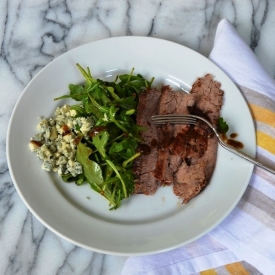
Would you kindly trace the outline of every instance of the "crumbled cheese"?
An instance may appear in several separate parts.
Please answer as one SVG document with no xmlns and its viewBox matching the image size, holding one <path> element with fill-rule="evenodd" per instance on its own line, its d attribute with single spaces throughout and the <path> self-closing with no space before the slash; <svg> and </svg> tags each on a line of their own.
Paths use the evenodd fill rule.
<svg viewBox="0 0 275 275">
<path fill-rule="evenodd" d="M 93 124 L 93 120 L 92 122 L 91 118 L 87 118 L 81 117 L 81 121 L 82 125 L 80 129 L 80 130 L 83 134 L 84 136 L 88 136 L 87 135 L 91 128 Z"/>
<path fill-rule="evenodd" d="M 82 167 L 80 163 L 72 161 L 73 160 L 69 160 L 67 164 L 67 168 L 70 173 L 74 176 L 78 175 L 76 174 L 81 174 L 83 170 L 82 171 Z"/>
<path fill-rule="evenodd" d="M 30 150 L 33 152 L 37 150 L 40 146 L 38 144 L 31 142 L 30 141 L 29 146 Z"/>
<path fill-rule="evenodd" d="M 43 169 L 50 172 L 51 171 L 53 170 L 55 164 L 55 160 L 53 159 L 49 160 L 45 160 L 42 165 L 41 168 L 42 166 L 42 170 Z"/>
<path fill-rule="evenodd" d="M 69 105 L 64 105 L 64 106 L 56 108 L 55 117 L 48 119 L 40 117 L 40 121 L 37 126 L 37 127 L 40 132 L 34 136 L 29 144 L 30 150 L 36 153 L 37 157 L 43 161 L 41 168 L 47 171 L 54 171 L 61 175 L 70 173 L 74 176 L 83 173 L 82 165 L 76 161 L 76 147 L 75 140 L 79 131 L 87 138 L 87 136 L 94 123 L 93 119 L 89 117 L 76 117 L 77 113 L 75 110 L 71 110 Z"/>
<path fill-rule="evenodd" d="M 75 117 L 77 114 L 76 110 L 70 110 L 69 113 L 70 111 L 70 115 L 71 117 Z"/>
<path fill-rule="evenodd" d="M 43 132 L 47 130 L 46 129 L 50 126 L 48 124 L 48 120 L 44 118 L 44 119 L 41 120 L 37 126 L 38 130 L 43 131 Z"/>
</svg>

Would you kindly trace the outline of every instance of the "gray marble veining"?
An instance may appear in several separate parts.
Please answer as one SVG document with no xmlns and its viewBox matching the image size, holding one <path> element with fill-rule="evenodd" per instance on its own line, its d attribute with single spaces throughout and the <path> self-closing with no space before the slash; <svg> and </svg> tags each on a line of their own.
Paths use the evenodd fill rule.
<svg viewBox="0 0 275 275">
<path fill-rule="evenodd" d="M 274 77 L 275 73 L 275 37 L 274 33 L 275 1 L 271 0 L 260 1 L 252 0 L 236 1 L 232 0 L 218 1 L 210 0 L 206 1 L 154 0 L 120 0 L 114 1 L 106 0 L 80 1 L 42 0 L 1 0 L 0 5 L 0 81 L 1 85 L 0 96 L 1 101 L 0 116 L 0 257 L 0 274 L 120 274 L 127 257 L 110 256 L 86 250 L 78 247 L 57 236 L 41 224 L 26 208 L 15 189 L 8 170 L 5 148 L 6 144 L 6 136 L 9 119 L 16 102 L 26 85 L 44 66 L 63 53 L 80 45 L 103 38 L 129 35 L 158 37 L 179 43 L 195 50 L 206 56 L 210 53 L 213 43 L 217 24 L 222 18 L 226 18 L 232 22 L 241 36 L 256 54 L 267 71 Z"/>
</svg>

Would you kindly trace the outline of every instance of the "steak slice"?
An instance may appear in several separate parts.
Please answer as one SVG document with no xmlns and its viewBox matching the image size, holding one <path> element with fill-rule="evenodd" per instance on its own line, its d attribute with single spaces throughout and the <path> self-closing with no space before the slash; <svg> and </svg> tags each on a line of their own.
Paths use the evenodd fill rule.
<svg viewBox="0 0 275 275">
<path fill-rule="evenodd" d="M 197 195 L 208 183 L 212 175 L 213 171 L 215 167 L 216 157 L 217 142 L 214 136 L 208 136 L 208 131 L 202 129 L 197 126 L 190 128 L 187 134 L 184 135 L 185 144 L 185 148 L 184 152 L 185 160 L 174 175 L 174 183 L 173 187 L 174 193 L 178 196 L 183 199 L 183 203 L 187 203 L 191 199 Z"/>
<path fill-rule="evenodd" d="M 220 112 L 223 100 L 223 96 L 224 92 L 220 89 L 221 85 L 219 82 L 213 80 L 213 76 L 210 74 L 206 74 L 203 78 L 199 78 L 192 86 L 191 93 L 196 95 L 195 109 L 189 108 L 190 112 L 194 114 L 200 115 L 201 113 L 205 117 L 215 126 L 217 125 L 217 121 L 220 115 Z"/>
<path fill-rule="evenodd" d="M 154 172 L 155 178 L 159 180 L 161 185 L 171 185 L 173 182 L 173 176 L 182 162 L 182 159 L 179 154 L 175 154 L 175 152 L 171 150 L 175 137 L 179 131 L 181 132 L 188 129 L 188 125 L 175 125 L 168 124 L 157 127 L 158 139 L 159 139 L 158 146 L 158 158 L 156 164 L 156 168 Z M 193 106 L 195 101 L 194 99 L 194 95 L 190 94 L 186 94 L 182 92 L 178 91 L 178 92 L 172 90 L 170 86 L 162 86 L 162 93 L 159 104 L 158 114 L 188 114 L 188 108 Z"/>
<path fill-rule="evenodd" d="M 171 165 L 170 167 L 170 161 L 171 157 L 170 153 L 169 148 L 173 140 L 173 127 L 170 123 L 166 125 L 157 127 L 158 137 L 158 143 L 157 152 L 158 154 L 155 167 L 154 173 L 154 177 L 158 180 L 159 180 L 161 185 L 171 185 L 173 181 L 173 170 Z"/>
<path fill-rule="evenodd" d="M 185 143 L 182 157 L 185 157 L 185 160 L 174 175 L 174 181 L 173 190 L 176 195 L 183 199 L 183 203 L 187 203 L 191 199 L 201 192 L 201 191 L 208 183 L 213 173 L 215 167 L 217 155 L 217 148 L 218 144 L 215 136 L 209 130 L 205 123 L 201 122 L 194 126 L 190 127 L 187 133 L 182 136 L 178 135 L 178 144 L 180 144 L 180 139 Z M 209 120 L 213 125 L 217 125 L 217 121 L 219 117 L 223 99 L 223 92 L 220 88 L 220 83 L 214 81 L 212 75 L 208 74 L 206 76 L 197 80 L 192 87 L 191 94 L 195 95 L 195 104 L 189 108 L 190 113 L 193 114 L 202 116 Z"/>
<path fill-rule="evenodd" d="M 134 193 L 139 194 L 151 195 L 155 193 L 159 185 L 157 180 L 154 176 L 153 171 L 154 171 L 158 153 L 157 152 L 157 140 L 158 140 L 156 128 L 151 120 L 151 116 L 157 114 L 158 107 L 159 103 L 159 99 L 161 95 L 161 91 L 154 89 L 147 89 L 142 92 L 139 97 L 139 101 L 137 109 L 137 116 L 136 121 L 137 125 L 144 127 L 147 130 L 141 131 L 141 138 L 143 139 L 143 143 L 139 144 L 138 149 L 142 154 L 135 160 L 134 165 L 134 173 L 136 177 L 134 188 Z"/>
</svg>

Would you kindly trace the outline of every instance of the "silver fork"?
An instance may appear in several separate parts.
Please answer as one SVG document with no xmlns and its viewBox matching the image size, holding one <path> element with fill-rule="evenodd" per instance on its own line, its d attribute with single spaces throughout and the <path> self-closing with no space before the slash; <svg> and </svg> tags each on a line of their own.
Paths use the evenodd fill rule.
<svg viewBox="0 0 275 275">
<path fill-rule="evenodd" d="M 169 114 L 167 115 L 155 115 L 151 117 L 152 120 L 155 125 L 159 125 L 168 123 L 177 124 L 183 124 L 187 125 L 192 124 L 196 124 L 197 120 L 200 120 L 204 122 L 210 127 L 217 137 L 220 145 L 227 150 L 233 153 L 254 164 L 274 174 L 275 174 L 275 170 L 268 167 L 262 163 L 251 157 L 233 148 L 227 144 L 221 139 L 220 135 L 215 128 L 210 122 L 203 118 L 199 116 L 191 115 L 185 115 Z"/>
</svg>

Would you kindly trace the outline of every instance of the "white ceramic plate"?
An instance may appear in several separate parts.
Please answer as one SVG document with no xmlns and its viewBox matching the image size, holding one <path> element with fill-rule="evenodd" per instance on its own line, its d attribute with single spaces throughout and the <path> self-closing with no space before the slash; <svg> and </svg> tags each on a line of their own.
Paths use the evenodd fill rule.
<svg viewBox="0 0 275 275">
<path fill-rule="evenodd" d="M 128 73 L 134 67 L 136 73 L 140 73 L 145 77 L 156 77 L 156 84 L 169 84 L 179 89 L 188 89 L 197 78 L 211 72 L 217 81 L 221 82 L 225 97 L 222 115 L 229 124 L 231 131 L 239 134 L 238 139 L 245 144 L 244 151 L 251 156 L 255 155 L 256 146 L 254 125 L 247 105 L 238 89 L 222 71 L 205 57 L 181 45 L 163 40 L 143 37 L 120 37 L 106 39 L 81 46 L 64 54 L 49 64 L 36 75 L 25 89 L 17 103 L 11 118 L 7 139 L 7 149 L 8 161 L 13 181 L 20 196 L 32 213 L 46 226 L 57 234 L 77 245 L 103 253 L 121 255 L 140 255 L 160 252 L 175 248 L 193 241 L 206 233 L 219 224 L 231 211 L 244 193 L 252 173 L 254 166 L 219 147 L 217 164 L 209 186 L 200 194 L 186 205 L 182 205 L 180 200 L 175 197 L 170 187 L 160 188 L 154 196 L 135 195 L 128 199 L 117 211 L 109 211 L 107 201 L 90 189 L 88 185 L 79 187 L 74 184 L 65 183 L 56 176 L 41 169 L 41 161 L 37 159 L 35 154 L 30 152 L 28 145 L 30 139 L 37 131 L 38 116 L 52 117 L 56 106 L 64 105 L 65 101 L 54 102 L 53 98 L 68 93 L 68 83 L 81 83 L 83 79 L 75 64 L 79 63 L 84 67 L 89 66 L 94 77 L 113 80 L 117 74 Z"/>
</svg>

